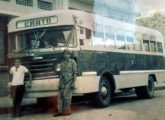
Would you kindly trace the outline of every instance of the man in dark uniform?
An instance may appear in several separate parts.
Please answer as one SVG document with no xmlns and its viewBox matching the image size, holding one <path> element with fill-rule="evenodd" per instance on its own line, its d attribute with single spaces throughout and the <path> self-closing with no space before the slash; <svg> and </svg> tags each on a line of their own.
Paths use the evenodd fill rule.
<svg viewBox="0 0 165 120">
<path fill-rule="evenodd" d="M 59 91 L 59 99 L 58 108 L 58 112 L 54 114 L 54 116 L 69 115 L 71 115 L 71 109 L 70 107 L 72 99 L 72 95 L 73 91 L 75 88 L 75 83 L 77 72 L 77 67 L 76 62 L 72 59 L 70 59 L 71 55 L 71 52 L 68 50 L 64 50 L 63 54 L 64 56 L 64 61 L 61 62 L 60 67 L 60 74 L 59 89 L 58 87 Z"/>
</svg>

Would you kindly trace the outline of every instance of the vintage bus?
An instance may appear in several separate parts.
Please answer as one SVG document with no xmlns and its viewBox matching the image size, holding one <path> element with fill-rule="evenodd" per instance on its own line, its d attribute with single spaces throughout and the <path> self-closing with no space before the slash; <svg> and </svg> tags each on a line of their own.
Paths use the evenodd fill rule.
<svg viewBox="0 0 165 120">
<path fill-rule="evenodd" d="M 72 57 L 77 63 L 78 73 L 76 81 L 76 88 L 73 95 L 83 95 L 92 94 L 95 98 L 95 100 L 99 106 L 104 107 L 109 105 L 114 94 L 118 91 L 128 91 L 135 88 L 137 96 L 141 98 L 152 98 L 154 95 L 154 84 L 164 82 L 165 74 L 164 47 L 164 40 L 162 36 L 158 31 L 151 29 L 126 23 L 108 18 L 102 17 L 94 14 L 73 10 L 61 10 L 59 11 L 51 11 L 34 14 L 13 19 L 8 25 L 9 51 L 8 55 L 9 61 L 9 67 L 13 65 L 13 61 L 18 58 L 21 59 L 23 65 L 24 65 L 29 69 L 33 76 L 32 87 L 30 88 L 26 88 L 26 97 L 45 98 L 58 95 L 59 72 L 60 68 L 58 67 L 63 58 L 62 54 L 65 49 L 69 49 L 73 52 Z"/>
</svg>

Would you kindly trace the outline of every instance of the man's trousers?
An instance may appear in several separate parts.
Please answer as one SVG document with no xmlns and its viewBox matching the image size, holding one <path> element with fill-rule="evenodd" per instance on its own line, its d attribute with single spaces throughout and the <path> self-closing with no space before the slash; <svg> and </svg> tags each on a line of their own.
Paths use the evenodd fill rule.
<svg viewBox="0 0 165 120">
<path fill-rule="evenodd" d="M 11 94 L 13 102 L 13 115 L 16 116 L 14 115 L 20 116 L 21 114 L 21 105 L 25 90 L 24 85 L 19 85 L 15 86 L 11 86 Z"/>
<path fill-rule="evenodd" d="M 60 112 L 64 112 L 71 113 L 70 104 L 71 106 L 72 96 L 73 90 L 71 89 L 70 84 L 66 84 L 68 85 L 65 85 L 64 89 L 59 90 L 59 98 L 58 102 L 59 100 L 58 107 L 58 111 Z"/>
</svg>

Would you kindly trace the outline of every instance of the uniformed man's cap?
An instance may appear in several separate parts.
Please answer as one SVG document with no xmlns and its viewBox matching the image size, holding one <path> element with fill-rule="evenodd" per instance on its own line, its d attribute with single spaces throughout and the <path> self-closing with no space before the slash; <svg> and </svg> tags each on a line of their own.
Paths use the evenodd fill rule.
<svg viewBox="0 0 165 120">
<path fill-rule="evenodd" d="M 70 54 L 70 56 L 72 52 L 68 49 L 65 49 L 63 53 L 64 54 Z"/>
</svg>

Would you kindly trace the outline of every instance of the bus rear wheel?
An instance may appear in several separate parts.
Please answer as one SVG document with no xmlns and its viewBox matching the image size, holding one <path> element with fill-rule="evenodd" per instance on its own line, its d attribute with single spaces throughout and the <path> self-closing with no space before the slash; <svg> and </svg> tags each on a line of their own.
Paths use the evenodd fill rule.
<svg viewBox="0 0 165 120">
<path fill-rule="evenodd" d="M 154 80 L 152 76 L 149 76 L 148 81 L 148 85 L 146 86 L 139 87 L 135 88 L 136 93 L 139 98 L 145 99 L 149 99 L 154 97 L 154 90 L 155 92 L 154 84 Z"/>
<path fill-rule="evenodd" d="M 99 108 L 100 107 L 105 107 L 109 106 L 110 102 L 111 102 L 112 90 L 109 82 L 107 78 L 103 76 L 103 78 L 102 76 L 100 82 L 99 87 L 99 91 L 96 95 L 96 102 Z"/>
</svg>

